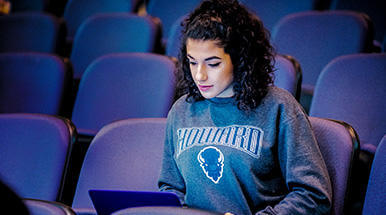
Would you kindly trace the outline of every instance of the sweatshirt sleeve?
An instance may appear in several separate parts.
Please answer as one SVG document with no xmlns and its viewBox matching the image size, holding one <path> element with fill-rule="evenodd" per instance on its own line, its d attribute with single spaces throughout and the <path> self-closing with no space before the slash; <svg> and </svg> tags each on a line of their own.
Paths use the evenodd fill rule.
<svg viewBox="0 0 386 215">
<path fill-rule="evenodd" d="M 160 191 L 171 192 L 175 193 L 179 197 L 180 201 L 183 205 L 185 204 L 184 200 L 185 192 L 185 183 L 182 177 L 175 161 L 174 154 L 174 139 L 172 125 L 172 118 L 169 113 L 166 129 L 164 148 L 163 160 L 162 167 L 160 175 L 158 182 L 159 189 Z"/>
<path fill-rule="evenodd" d="M 295 116 L 283 121 L 279 129 L 278 138 L 278 157 L 282 174 L 289 192 L 278 204 L 266 207 L 265 209 L 256 213 L 257 215 L 270 214 L 329 214 L 332 196 L 332 190 L 330 181 L 326 166 L 306 115 L 301 110 L 295 114 Z"/>
</svg>

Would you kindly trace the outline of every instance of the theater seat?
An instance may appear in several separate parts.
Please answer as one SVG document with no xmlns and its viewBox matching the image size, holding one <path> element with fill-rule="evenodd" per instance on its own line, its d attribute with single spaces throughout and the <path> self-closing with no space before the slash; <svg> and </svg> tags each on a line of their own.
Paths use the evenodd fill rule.
<svg viewBox="0 0 386 215">
<path fill-rule="evenodd" d="M 175 64 L 168 58 L 161 55 L 146 53 L 122 53 L 120 54 L 113 54 L 104 56 L 98 59 L 91 64 L 82 78 L 73 111 L 72 120 L 76 126 L 80 134 L 84 134 L 95 135 L 96 132 L 105 125 L 114 121 L 129 118 L 158 117 L 166 117 L 173 100 L 174 90 L 174 76 Z"/>
<path fill-rule="evenodd" d="M 64 22 L 60 19 L 52 15 L 41 12 L 24 12 L 22 13 L 16 13 L 8 15 L 0 16 L 0 27 L 1 31 L 0 38 L 0 53 L 5 52 L 41 52 L 62 55 L 64 52 L 66 31 Z"/>
<path fill-rule="evenodd" d="M 85 21 L 81 25 L 75 36 L 70 58 L 74 68 L 74 75 L 75 79 L 80 79 L 82 75 L 91 62 L 101 56 L 112 53 L 133 52 L 155 52 L 157 45 L 157 41 L 159 38 L 157 25 L 154 20 L 147 16 L 140 16 L 128 13 L 105 13 L 103 14 L 98 14 L 90 17 Z"/>
<path fill-rule="evenodd" d="M 108 124 L 101 129 L 93 140 L 87 152 L 80 174 L 72 206 L 75 211 L 89 211 L 93 209 L 93 205 L 87 192 L 91 189 L 104 189 L 150 191 L 158 191 L 157 182 L 161 167 L 163 152 L 163 145 L 166 123 L 166 118 L 142 118 L 140 119 L 130 119 L 122 120 Z"/>
<path fill-rule="evenodd" d="M 22 198 L 29 198 L 53 201 L 58 201 L 61 197 L 63 189 L 64 178 L 67 173 L 68 161 L 76 134 L 75 128 L 69 120 L 50 115 L 17 113 L 19 114 L 0 114 L 0 174 L 2 179 L 16 194 Z"/>
</svg>

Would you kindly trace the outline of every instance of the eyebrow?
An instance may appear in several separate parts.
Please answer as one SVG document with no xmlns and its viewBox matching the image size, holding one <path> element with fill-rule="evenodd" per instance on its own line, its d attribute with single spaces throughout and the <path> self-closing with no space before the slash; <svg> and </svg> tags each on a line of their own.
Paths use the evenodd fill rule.
<svg viewBox="0 0 386 215">
<path fill-rule="evenodd" d="M 207 58 L 206 57 L 205 61 L 209 61 L 215 59 L 220 59 L 221 61 L 221 58 L 216 56 L 212 56 Z M 186 55 L 193 60 L 194 60 L 196 59 L 188 54 Z"/>
</svg>

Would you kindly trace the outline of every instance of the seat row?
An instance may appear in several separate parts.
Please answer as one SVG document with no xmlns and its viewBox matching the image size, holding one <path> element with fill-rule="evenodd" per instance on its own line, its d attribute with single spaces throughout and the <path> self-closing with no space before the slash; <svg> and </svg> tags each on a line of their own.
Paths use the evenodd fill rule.
<svg viewBox="0 0 386 215">
<path fill-rule="evenodd" d="M 29 53 L 14 53 L 12 54 L 0 54 L 0 78 L 1 82 L 0 105 L 0 113 L 11 113 L 18 112 L 41 113 L 63 116 L 72 119 L 81 134 L 94 135 L 102 126 L 112 121 L 125 118 L 146 117 L 165 117 L 175 98 L 175 63 L 169 58 L 162 55 L 147 53 L 116 53 L 103 56 L 94 61 L 87 69 L 81 80 L 78 90 L 74 89 L 71 73 L 70 66 L 60 58 L 49 54 Z M 310 111 L 310 115 L 347 121 L 357 129 L 363 143 L 363 148 L 370 152 L 374 153 L 376 145 L 386 125 L 385 103 L 386 63 L 386 53 L 375 53 L 373 54 L 359 54 L 347 55 L 336 58 L 324 68 L 317 82 L 315 94 Z M 288 56 L 277 55 L 275 65 L 276 70 L 274 84 L 289 91 L 294 97 L 299 98 L 302 73 L 296 60 Z"/>
<path fill-rule="evenodd" d="M 147 53 L 122 53 L 104 56 L 92 63 L 82 79 L 71 118 L 78 131 L 78 142 L 84 143 L 75 145 L 72 154 L 74 158 L 71 162 L 70 174 L 67 187 L 74 187 L 90 140 L 104 126 L 116 120 L 131 118 L 154 117 L 165 117 L 173 101 L 174 87 L 174 62 L 165 56 Z M 380 138 L 384 135 L 385 121 L 385 82 L 386 54 L 358 54 L 342 56 L 331 61 L 321 74 L 317 83 L 315 95 L 310 111 L 310 116 L 346 121 L 357 131 L 360 140 L 359 157 L 369 159 L 356 166 L 353 171 L 352 181 L 357 189 L 353 195 L 361 202 L 365 192 L 372 158 L 377 148 Z M 2 113 L 21 112 L 30 112 L 41 113 L 49 108 L 53 110 L 58 107 L 63 98 L 59 96 L 66 90 L 60 89 L 68 79 L 64 78 L 64 62 L 59 58 L 44 54 L 37 54 L 37 59 L 33 53 L 27 54 L 1 54 L 0 59 L 5 56 L 0 62 L 2 74 L 10 73 L 1 77 L 3 88 L 0 92 L 1 100 L 0 104 Z M 278 55 L 276 59 L 276 84 L 292 92 L 295 97 L 299 88 L 299 68 L 293 59 Z M 49 59 L 47 68 L 38 64 L 46 60 L 38 58 L 42 56 Z M 24 75 L 14 71 L 22 71 L 21 67 L 27 68 Z M 70 190 L 65 199 L 72 198 Z M 34 57 L 28 61 L 22 59 L 31 57 Z M 47 114 L 57 115 L 55 111 Z M 50 94 L 58 94 L 58 98 Z M 53 72 L 60 68 L 58 73 Z M 40 78 L 38 72 L 43 74 Z M 60 62 L 57 66 L 54 62 Z"/>
<path fill-rule="evenodd" d="M 63 47 L 64 35 L 54 31 L 63 28 L 63 23 L 48 15 L 26 14 L 13 15 L 0 17 L 0 27 L 5 30 L 0 36 L 0 52 L 29 51 L 62 53 L 67 52 L 73 67 L 74 76 L 78 83 L 87 67 L 97 58 L 108 53 L 137 52 L 150 52 L 164 54 L 170 57 L 176 57 L 179 50 L 181 26 L 181 18 L 176 21 L 170 29 L 166 42 L 166 52 L 163 52 L 160 29 L 155 19 L 148 16 L 139 16 L 135 14 L 113 12 L 115 13 L 93 15 L 84 21 L 77 30 L 74 40 L 70 48 Z M 310 11 L 294 13 L 284 17 L 272 29 L 272 42 L 278 53 L 293 56 L 299 63 L 303 72 L 302 93 L 300 101 L 307 112 L 309 110 L 317 78 L 322 70 L 330 61 L 336 57 L 348 54 L 374 52 L 373 42 L 374 34 L 371 20 L 364 14 L 352 11 Z M 43 23 L 49 23 L 54 22 L 48 27 L 35 28 Z M 24 26 L 17 27 L 21 22 Z M 39 33 L 39 29 L 46 31 Z M 20 21 L 24 19 L 30 21 Z"/>
<path fill-rule="evenodd" d="M 74 36 L 77 28 L 85 18 L 96 13 L 107 12 L 123 12 L 146 13 L 160 19 L 165 30 L 164 36 L 167 38 L 170 26 L 177 18 L 187 13 L 199 4 L 199 0 L 190 1 L 166 0 L 133 0 L 129 1 L 121 0 L 112 1 L 100 0 L 96 1 L 82 0 L 14 0 L 12 2 L 11 13 L 27 11 L 31 11 L 48 12 L 59 17 L 63 17 L 68 23 L 69 34 Z M 376 32 L 375 39 L 381 42 L 385 34 L 385 16 L 384 12 L 386 6 L 382 0 L 359 1 L 355 0 L 307 0 L 303 1 L 278 0 L 274 2 L 265 0 L 257 2 L 253 0 L 239 0 L 244 4 L 261 17 L 267 28 L 271 31 L 275 23 L 281 18 L 289 14 L 298 12 L 314 10 L 353 10 L 367 13 L 374 22 Z"/>
<path fill-rule="evenodd" d="M 124 118 L 141 117 L 166 117 L 168 111 L 174 100 L 175 88 L 175 64 L 171 59 L 162 55 L 147 53 L 116 53 L 103 56 L 94 61 L 88 68 L 82 78 L 77 91 L 73 85 L 71 70 L 71 63 L 54 55 L 38 53 L 2 53 L 0 57 L 0 77 L 2 81 L 0 97 L 0 113 L 13 113 L 18 112 L 41 113 L 64 116 L 71 119 L 77 126 L 80 132 L 86 134 L 93 134 L 104 125 L 111 121 Z M 276 55 L 275 85 L 290 91 L 295 97 L 300 95 L 301 71 L 296 61 L 288 56 Z"/>
<path fill-rule="evenodd" d="M 76 128 L 68 119 L 42 114 L 20 114 L 0 114 L 0 179 L 27 204 L 31 210 L 42 204 L 54 204 L 56 209 L 61 208 L 71 213 L 75 211 L 79 214 L 94 214 L 95 210 L 88 194 L 89 189 L 99 189 L 157 191 L 157 181 L 161 168 L 166 118 L 148 118 L 126 119 L 110 123 L 100 129 L 87 150 L 80 173 L 74 188 L 66 187 L 73 151 L 77 137 Z M 309 117 L 313 129 L 329 172 L 333 189 L 333 205 L 331 214 L 344 214 L 351 203 L 352 186 L 350 186 L 353 179 L 352 171 L 357 163 L 359 146 L 360 142 L 353 127 L 344 122 L 315 117 Z M 385 172 L 385 135 L 379 145 L 372 167 L 372 171 L 368 186 L 363 214 L 380 214 L 384 210 L 385 198 L 378 198 L 385 193 L 384 179 L 382 176 Z M 71 189 L 75 189 L 75 193 L 68 199 L 64 198 Z"/>
</svg>

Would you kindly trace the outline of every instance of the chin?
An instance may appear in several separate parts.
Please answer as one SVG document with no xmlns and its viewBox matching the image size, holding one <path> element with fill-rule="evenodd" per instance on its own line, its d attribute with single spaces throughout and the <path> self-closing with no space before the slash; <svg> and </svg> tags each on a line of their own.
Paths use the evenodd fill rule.
<svg viewBox="0 0 386 215">
<path fill-rule="evenodd" d="M 213 95 L 208 93 L 204 93 L 200 92 L 201 96 L 205 98 L 206 99 L 211 99 L 217 96 L 215 95 Z"/>
</svg>

